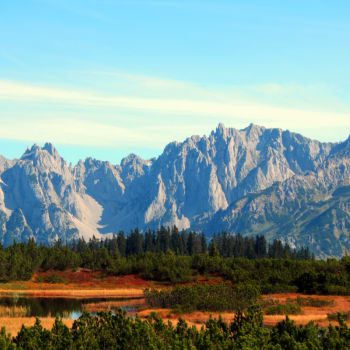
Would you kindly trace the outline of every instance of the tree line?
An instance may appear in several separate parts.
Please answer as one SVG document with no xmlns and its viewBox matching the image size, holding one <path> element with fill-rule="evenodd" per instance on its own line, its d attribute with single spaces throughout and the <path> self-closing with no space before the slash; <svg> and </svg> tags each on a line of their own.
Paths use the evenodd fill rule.
<svg viewBox="0 0 350 350">
<path fill-rule="evenodd" d="M 265 257 L 254 259 L 246 257 L 225 257 L 220 254 L 220 241 L 213 239 L 206 252 L 194 255 L 177 255 L 169 248 L 165 245 L 160 252 L 141 252 L 137 254 L 122 256 L 119 250 L 118 237 L 105 240 L 92 240 L 84 244 L 85 248 L 81 249 L 83 239 L 71 244 L 58 241 L 54 245 L 37 244 L 33 238 L 26 242 L 17 243 L 5 248 L 0 245 L 0 280 L 4 282 L 18 280 L 30 280 L 36 271 L 52 271 L 77 270 L 81 268 L 103 271 L 105 276 L 135 274 L 145 279 L 152 280 L 170 282 L 174 284 L 194 282 L 202 275 L 209 281 L 214 276 L 226 281 L 230 281 L 234 284 L 243 283 L 253 284 L 260 288 L 261 293 L 298 292 L 309 294 L 338 295 L 350 295 L 350 258 L 346 256 L 341 259 L 314 260 L 307 254 L 308 250 L 304 249 L 304 258 L 293 260 L 287 253 L 289 248 L 277 241 L 271 245 L 270 250 L 283 248 L 283 258 L 269 258 L 267 253 Z M 253 240 L 249 237 L 248 242 L 253 242 L 258 253 L 264 239 L 261 235 Z M 235 239 L 237 246 L 242 239 L 238 235 Z M 52 278 L 51 283 L 60 282 Z M 126 236 L 126 242 L 133 239 Z M 302 255 L 302 249 L 297 254 Z M 135 230 L 137 235 L 143 236 Z M 38 283 L 43 282 L 38 279 Z M 244 237 L 243 242 L 247 241 Z M 172 237 L 170 233 L 170 242 Z"/>
<path fill-rule="evenodd" d="M 220 233 L 212 238 L 208 245 L 206 237 L 204 233 L 200 234 L 192 231 L 187 232 L 183 230 L 180 232 L 176 226 L 166 228 L 163 226 L 156 231 L 148 230 L 145 234 L 140 233 L 138 229 L 131 230 L 130 234 L 126 236 L 122 230 L 111 238 L 98 239 L 94 236 L 87 243 L 83 237 L 66 244 L 68 245 L 74 253 L 85 253 L 89 247 L 90 250 L 96 250 L 100 248 L 106 248 L 109 254 L 119 253 L 121 257 L 126 257 L 146 252 L 158 253 L 162 252 L 164 253 L 171 252 L 177 255 L 186 255 L 193 256 L 199 254 L 205 254 L 210 251 L 211 245 L 215 244 L 217 248 L 219 255 L 223 257 L 242 257 L 250 259 L 277 258 L 288 258 L 294 260 L 315 260 L 315 254 L 310 252 L 309 247 L 297 249 L 292 249 L 288 243 L 283 244 L 282 241 L 275 239 L 272 243 L 268 243 L 263 235 L 248 238 L 241 235 L 230 235 L 225 232 Z M 62 246 L 63 242 L 60 240 L 54 244 Z"/>
</svg>

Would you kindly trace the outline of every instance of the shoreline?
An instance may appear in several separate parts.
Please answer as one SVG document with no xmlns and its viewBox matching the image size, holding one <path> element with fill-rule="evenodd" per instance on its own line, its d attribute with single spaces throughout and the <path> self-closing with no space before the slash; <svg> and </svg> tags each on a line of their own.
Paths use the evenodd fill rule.
<svg viewBox="0 0 350 350">
<path fill-rule="evenodd" d="M 22 297 L 38 297 L 55 298 L 53 297 L 84 299 L 110 297 L 131 298 L 143 298 L 143 293 L 142 289 L 118 288 L 113 290 L 99 289 L 61 290 L 63 289 L 49 290 L 44 290 L 40 289 L 34 290 L 4 290 L 0 289 L 0 294 L 3 295 Z M 199 330 L 208 322 L 210 315 L 215 319 L 222 317 L 223 321 L 229 324 L 234 320 L 235 312 L 203 312 L 197 311 L 187 314 L 175 315 L 171 313 L 171 309 L 147 309 L 143 307 L 139 311 L 135 312 L 128 312 L 128 316 L 134 317 L 137 313 L 142 321 L 146 321 L 151 312 L 155 312 L 166 324 L 170 322 L 176 327 L 180 317 L 186 321 L 189 326 L 194 326 Z M 303 307 L 304 315 L 293 315 L 287 316 L 298 325 L 305 325 L 311 321 L 313 321 L 321 327 L 326 327 L 330 324 L 335 326 L 338 325 L 338 321 L 329 321 L 326 314 L 330 312 L 347 311 L 350 309 L 350 297 L 346 296 L 326 296 L 314 295 L 310 297 L 325 299 L 334 299 L 337 305 L 330 307 Z M 34 325 L 36 317 L 22 317 L 12 318 L 0 317 L 0 327 L 5 326 L 7 333 L 11 333 L 14 337 L 20 330 L 23 323 L 26 327 Z M 264 326 L 270 327 L 285 319 L 286 315 L 264 315 Z M 42 323 L 42 326 L 47 329 L 51 329 L 54 322 L 55 318 L 51 317 L 38 317 Z M 287 297 L 295 298 L 301 294 L 292 293 L 290 294 L 274 294 L 272 299 L 278 299 L 283 303 Z M 109 303 L 104 302 L 102 303 L 94 303 L 87 305 L 93 312 L 95 307 L 97 312 L 100 310 L 101 305 L 108 307 Z M 61 320 L 71 329 L 74 321 L 66 317 Z M 346 321 L 346 325 L 350 326 L 350 321 Z M 123 304 L 129 304 L 126 300 Z M 142 301 L 143 306 L 146 301 Z"/>
<path fill-rule="evenodd" d="M 131 298 L 136 297 L 143 297 L 143 290 L 134 288 L 120 288 L 118 289 L 66 289 L 68 290 L 60 289 L 52 289 L 44 290 L 46 289 L 16 290 L 8 290 L 0 289 L 0 296 L 6 296 L 11 297 L 17 294 L 17 296 L 30 297 L 45 297 L 49 298 L 53 297 L 72 298 L 79 298 L 77 299 L 89 298 L 119 297 Z"/>
</svg>

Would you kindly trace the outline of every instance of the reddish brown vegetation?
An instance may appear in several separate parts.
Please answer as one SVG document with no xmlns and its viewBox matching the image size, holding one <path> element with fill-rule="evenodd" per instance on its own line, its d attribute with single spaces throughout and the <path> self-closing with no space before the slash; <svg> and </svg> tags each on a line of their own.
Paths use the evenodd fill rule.
<svg viewBox="0 0 350 350">
<path fill-rule="evenodd" d="M 73 271 L 55 271 L 55 273 L 67 281 L 67 283 L 62 285 L 66 289 L 70 286 L 79 286 L 79 288 L 85 288 L 89 289 L 96 288 L 116 288 L 120 287 L 141 288 L 147 287 L 153 284 L 138 276 L 133 275 L 123 276 L 118 276 L 108 275 L 100 271 L 95 271 L 95 272 L 85 269 L 81 269 L 75 272 Z M 47 288 L 48 283 L 39 283 L 35 282 L 39 277 L 45 280 L 46 276 L 53 275 L 53 272 L 50 271 L 46 272 L 37 272 L 30 282 L 27 283 L 31 287 L 35 284 L 35 289 L 40 289 L 40 286 L 44 287 L 43 289 Z M 54 284 L 56 288 L 59 284 Z"/>
</svg>

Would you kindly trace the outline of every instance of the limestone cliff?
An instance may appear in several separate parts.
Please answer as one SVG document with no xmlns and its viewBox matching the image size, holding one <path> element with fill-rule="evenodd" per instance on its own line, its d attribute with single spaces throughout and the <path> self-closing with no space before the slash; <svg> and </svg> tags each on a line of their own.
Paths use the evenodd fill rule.
<svg viewBox="0 0 350 350">
<path fill-rule="evenodd" d="M 176 225 L 180 228 L 202 230 L 209 236 L 223 229 L 233 234 L 240 232 L 249 235 L 264 232 L 269 238 L 278 237 L 301 243 L 307 242 L 292 228 L 292 220 L 298 226 L 297 215 L 304 211 L 311 212 L 315 206 L 309 203 L 329 200 L 337 188 L 344 187 L 348 174 L 348 162 L 347 143 L 322 143 L 292 132 L 266 128 L 252 124 L 240 131 L 220 124 L 209 136 L 192 136 L 181 143 L 175 142 L 169 143 L 157 159 L 144 160 L 133 153 L 116 165 L 89 158 L 73 167 L 69 166 L 51 144 L 30 146 L 19 160 L 10 161 L 0 156 L 0 241 L 6 244 L 12 240 L 25 240 L 31 235 L 42 241 L 51 242 L 58 238 L 69 240 L 80 235 L 87 237 L 117 233 L 121 230 L 128 231 L 136 227 L 143 231 L 149 228 L 155 229 L 161 225 Z M 334 248 L 344 230 L 339 227 L 334 231 L 335 243 L 327 255 L 337 255 L 346 246 L 339 243 L 339 249 Z M 285 216 L 288 209 L 293 215 L 287 220 Z M 270 220 L 272 214 L 280 218 Z M 343 204 L 336 202 L 343 208 Z"/>
</svg>

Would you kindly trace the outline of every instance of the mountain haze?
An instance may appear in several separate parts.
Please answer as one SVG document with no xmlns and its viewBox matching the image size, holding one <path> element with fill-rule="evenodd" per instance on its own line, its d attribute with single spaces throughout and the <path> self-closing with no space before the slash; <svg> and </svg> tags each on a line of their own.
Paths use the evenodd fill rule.
<svg viewBox="0 0 350 350">
<path fill-rule="evenodd" d="M 208 137 L 192 136 L 181 143 L 175 142 L 169 143 L 159 157 L 147 161 L 132 153 L 117 165 L 88 158 L 73 167 L 69 166 L 49 142 L 42 148 L 37 144 L 28 148 L 20 159 L 8 160 L 0 155 L 0 241 L 6 245 L 33 236 L 39 241 L 52 242 L 58 238 L 70 240 L 80 236 L 89 237 L 117 233 L 121 230 L 128 232 L 137 227 L 143 231 L 176 224 L 180 229 L 203 230 L 209 236 L 222 230 L 235 234 L 239 232 L 246 235 L 264 234 L 270 239 L 276 238 L 290 242 L 293 246 L 308 245 L 319 256 L 341 256 L 345 248 L 350 249 L 349 236 L 350 228 L 349 139 L 342 143 L 322 143 L 292 132 L 279 129 L 268 129 L 252 124 L 240 131 L 220 124 Z"/>
</svg>

